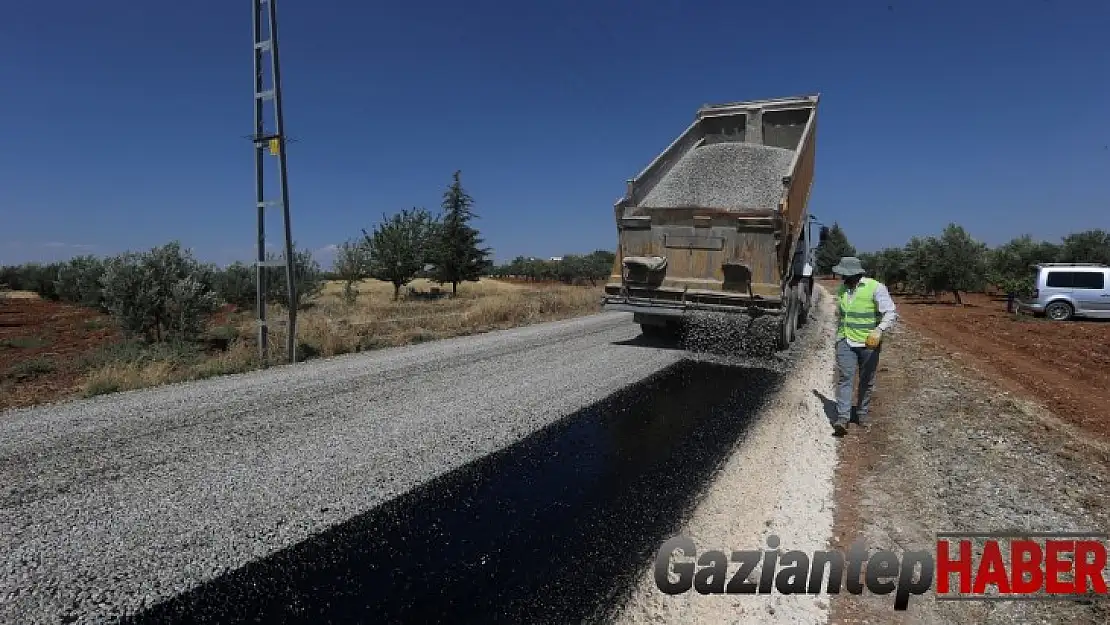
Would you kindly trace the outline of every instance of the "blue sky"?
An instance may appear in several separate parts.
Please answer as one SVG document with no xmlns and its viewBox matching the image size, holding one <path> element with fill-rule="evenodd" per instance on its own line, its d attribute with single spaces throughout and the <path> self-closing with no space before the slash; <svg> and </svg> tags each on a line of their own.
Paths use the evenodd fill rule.
<svg viewBox="0 0 1110 625">
<path fill-rule="evenodd" d="M 1075 230 L 1110 226 L 1110 42 L 1110 3 L 1103 0 L 950 0 L 707 2 L 584 0 L 513 2 L 278 1 L 287 134 L 299 140 L 288 148 L 294 237 L 328 264 L 327 248 L 377 224 L 382 215 L 415 205 L 436 209 L 455 168 L 476 200 L 477 224 L 498 259 L 611 249 L 616 243 L 612 206 L 631 178 L 686 126 L 702 103 L 821 92 L 817 171 L 810 210 L 825 222 L 839 221 L 861 251 L 899 244 L 956 220 L 992 246 L 1024 232 L 1052 240 Z M 253 151 L 243 136 L 252 132 L 250 1 L 212 0 L 173 3 L 126 0 L 31 2 L 4 1 L 0 37 L 0 264 L 148 248 L 176 238 L 204 259 L 221 263 L 254 256 Z M 272 243 L 280 240 L 277 213 L 268 223 Z"/>
</svg>

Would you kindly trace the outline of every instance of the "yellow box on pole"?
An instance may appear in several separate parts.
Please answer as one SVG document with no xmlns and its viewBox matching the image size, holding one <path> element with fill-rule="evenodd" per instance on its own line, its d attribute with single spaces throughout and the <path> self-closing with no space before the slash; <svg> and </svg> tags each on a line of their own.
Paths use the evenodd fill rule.
<svg viewBox="0 0 1110 625">
<path fill-rule="evenodd" d="M 280 142 L 278 138 L 271 138 L 269 141 L 269 150 L 270 154 L 275 156 L 279 154 L 280 150 Z"/>
</svg>

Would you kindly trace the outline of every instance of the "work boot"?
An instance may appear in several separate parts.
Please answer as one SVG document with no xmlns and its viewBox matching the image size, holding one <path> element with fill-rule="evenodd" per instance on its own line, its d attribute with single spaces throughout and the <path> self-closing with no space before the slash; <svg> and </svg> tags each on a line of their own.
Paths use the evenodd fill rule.
<svg viewBox="0 0 1110 625">
<path fill-rule="evenodd" d="M 872 426 L 872 422 L 868 415 L 864 414 L 859 416 L 857 420 L 857 425 L 865 431 L 870 431 Z"/>
<path fill-rule="evenodd" d="M 847 433 L 848 419 L 838 419 L 833 422 L 834 433 L 837 435 L 843 435 Z"/>
</svg>

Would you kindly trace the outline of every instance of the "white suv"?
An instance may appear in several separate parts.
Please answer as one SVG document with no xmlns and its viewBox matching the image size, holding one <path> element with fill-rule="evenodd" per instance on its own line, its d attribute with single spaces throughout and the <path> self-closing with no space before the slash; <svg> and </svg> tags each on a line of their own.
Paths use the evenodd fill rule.
<svg viewBox="0 0 1110 625">
<path fill-rule="evenodd" d="M 1092 263 L 1049 263 L 1036 265 L 1036 284 L 1031 297 L 1023 299 L 1018 306 L 1020 310 L 1041 314 L 1053 320 L 1062 321 L 1075 317 L 1098 318 L 1110 318 L 1110 266 Z"/>
</svg>

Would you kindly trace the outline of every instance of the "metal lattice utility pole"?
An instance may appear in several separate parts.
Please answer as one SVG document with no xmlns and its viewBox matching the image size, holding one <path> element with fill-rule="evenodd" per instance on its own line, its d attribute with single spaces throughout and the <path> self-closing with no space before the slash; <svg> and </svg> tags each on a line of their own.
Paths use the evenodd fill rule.
<svg viewBox="0 0 1110 625">
<path fill-rule="evenodd" d="M 285 266 L 288 292 L 288 316 L 287 349 L 289 362 L 296 362 L 296 324 L 297 298 L 294 271 L 294 260 L 287 181 L 287 168 L 278 47 L 277 17 L 275 0 L 252 0 L 253 10 L 255 128 L 252 136 L 256 154 L 255 165 L 257 216 L 257 254 L 256 271 L 259 354 L 263 364 L 268 363 L 268 322 L 266 312 L 267 268 Z M 266 259 L 265 236 L 266 208 L 281 207 L 284 227 L 284 260 L 270 261 Z M 280 201 L 267 200 L 265 179 L 266 151 L 278 157 L 279 169 Z M 264 116 L 266 100 L 273 102 L 273 131 L 267 131 Z M 268 54 L 270 80 L 267 86 L 265 58 Z"/>
</svg>

